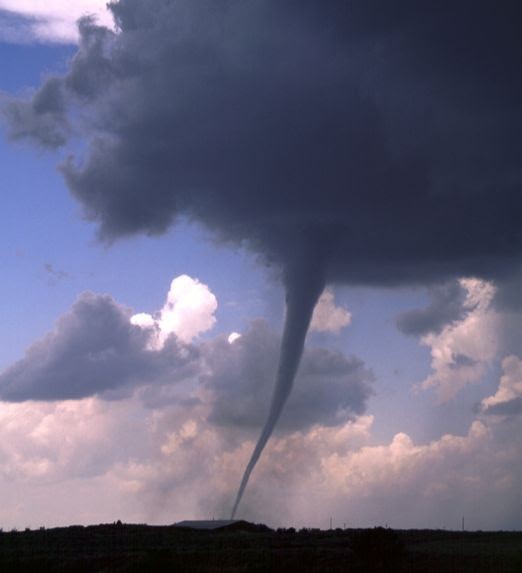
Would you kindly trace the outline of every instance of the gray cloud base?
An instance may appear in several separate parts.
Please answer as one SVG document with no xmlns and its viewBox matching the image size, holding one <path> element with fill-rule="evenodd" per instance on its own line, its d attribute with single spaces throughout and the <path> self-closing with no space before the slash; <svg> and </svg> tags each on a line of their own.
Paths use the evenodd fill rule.
<svg viewBox="0 0 522 573">
<path fill-rule="evenodd" d="M 198 397 L 168 398 L 162 395 L 162 390 L 184 381 L 200 382 L 210 393 L 208 421 L 214 425 L 232 427 L 249 433 L 259 428 L 265 417 L 276 369 L 280 339 L 263 321 L 255 321 L 241 338 L 230 344 L 223 336 L 198 344 L 182 344 L 172 334 L 162 349 L 152 350 L 148 348 L 151 332 L 130 323 L 130 310 L 116 303 L 110 296 L 84 292 L 66 314 L 59 318 L 53 331 L 29 347 L 24 357 L 0 374 L 0 399 L 9 402 L 32 400 L 49 401 L 82 398 L 97 395 L 105 399 L 116 400 L 126 396 L 135 388 L 144 387 L 144 403 L 151 399 L 150 408 L 161 408 L 174 402 L 189 408 L 203 404 Z M 315 424 L 335 427 L 364 413 L 371 392 L 372 374 L 359 359 L 346 357 L 341 353 L 313 347 L 305 350 L 295 390 L 281 419 L 281 433 L 306 429 Z M 160 391 L 160 399 L 152 399 Z"/>
<path fill-rule="evenodd" d="M 232 344 L 223 341 L 208 347 L 209 359 L 214 371 L 204 382 L 216 397 L 208 421 L 220 426 L 234 426 L 257 431 L 266 419 L 273 382 L 276 372 L 280 340 L 263 321 L 255 321 L 243 336 Z M 305 349 L 292 393 L 278 424 L 279 430 L 285 432 L 305 429 L 315 424 L 326 426 L 336 426 L 354 418 L 365 411 L 367 401 L 371 393 L 372 374 L 359 359 L 321 348 L 310 347 Z"/>
<path fill-rule="evenodd" d="M 84 205 L 86 215 L 99 223 L 101 236 L 108 240 L 135 233 L 163 233 L 180 213 L 201 219 L 223 239 L 246 244 L 284 267 L 312 243 L 323 252 L 328 280 L 385 284 L 439 280 L 456 275 L 504 276 L 519 261 L 522 249 L 521 188 L 522 79 L 520 74 L 519 3 L 511 0 L 499 7 L 485 0 L 424 4 L 403 0 L 388 6 L 372 1 L 238 2 L 121 0 L 111 5 L 120 31 L 116 35 L 86 19 L 80 24 L 81 44 L 66 76 L 47 80 L 31 102 L 11 102 L 8 117 L 13 135 L 33 138 L 48 146 L 61 143 L 60 136 L 81 104 L 79 131 L 90 144 L 85 158 L 69 158 L 61 167 L 72 194 Z M 65 96 L 65 107 L 48 94 L 52 88 Z"/>
<path fill-rule="evenodd" d="M 454 281 L 439 285 L 429 288 L 429 294 L 431 298 L 430 304 L 426 307 L 422 309 L 415 309 L 401 313 L 396 320 L 397 326 L 399 330 L 406 334 L 416 336 L 421 336 L 430 333 L 440 333 L 445 326 L 452 323 L 463 319 L 471 309 L 464 307 L 466 291 L 458 282 Z"/>
<path fill-rule="evenodd" d="M 522 397 L 518 397 L 512 399 L 489 406 L 478 411 L 484 414 L 489 415 L 498 415 L 505 416 L 522 415 Z"/>
<path fill-rule="evenodd" d="M 0 374 L 0 398 L 5 401 L 77 399 L 137 385 L 174 381 L 197 373 L 198 351 L 193 347 L 179 345 L 172 337 L 161 351 L 153 352 L 146 349 L 150 334 L 129 322 L 131 312 L 116 304 L 110 296 L 83 293 L 68 313 L 58 319 L 55 330 L 28 348 L 25 357 Z"/>
</svg>

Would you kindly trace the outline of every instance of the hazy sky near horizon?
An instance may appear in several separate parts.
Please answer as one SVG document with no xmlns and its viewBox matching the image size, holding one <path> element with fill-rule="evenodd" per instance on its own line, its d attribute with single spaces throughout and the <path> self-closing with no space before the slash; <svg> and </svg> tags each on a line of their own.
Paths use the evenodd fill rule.
<svg viewBox="0 0 522 573">
<path fill-rule="evenodd" d="M 468 29 L 438 40 L 418 33 L 426 22 L 408 1 L 385 15 L 393 26 L 354 4 L 353 29 L 313 1 L 278 12 L 272 0 L 251 2 L 252 12 L 231 1 L 226 16 L 203 0 L 192 12 L 185 1 L 160 4 L 149 14 L 141 0 L 122 0 L 116 4 L 117 27 L 101 1 L 74 2 L 0 1 L 0 76 L 2 194 L 0 259 L 2 263 L 0 351 L 0 528 L 114 521 L 169 523 L 179 520 L 227 516 L 268 407 L 278 356 L 285 296 L 281 273 L 309 240 L 328 252 L 327 289 L 318 303 L 292 396 L 248 486 L 238 517 L 274 525 L 327 527 L 331 515 L 335 525 L 459 528 L 463 514 L 470 529 L 522 528 L 522 287 L 520 138 L 521 134 L 520 78 L 511 76 L 521 49 L 508 30 L 488 56 L 470 52 L 489 2 L 477 2 Z M 491 41 L 496 39 L 505 17 L 492 12 Z M 273 136 L 279 123 L 296 130 L 285 142 Z M 85 20 L 80 34 L 75 20 L 86 13 L 98 15 L 97 24 Z M 449 15 L 442 9 L 432 18 L 445 26 Z M 456 3 L 455 23 L 459 24 L 466 2 Z M 294 153 L 288 150 L 304 137 L 308 143 Z M 364 194 L 356 191 L 359 180 L 369 182 Z M 314 189 L 320 178 L 331 191 Z M 351 129 L 345 143 L 341 125 Z M 182 188 L 173 200 L 170 188 Z M 327 111 L 316 108 L 326 98 Z"/>
</svg>

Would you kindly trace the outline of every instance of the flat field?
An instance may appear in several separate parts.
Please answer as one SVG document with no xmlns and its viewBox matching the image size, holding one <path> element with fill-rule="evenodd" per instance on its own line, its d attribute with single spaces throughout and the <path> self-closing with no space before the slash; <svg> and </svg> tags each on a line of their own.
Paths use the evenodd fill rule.
<svg viewBox="0 0 522 573">
<path fill-rule="evenodd" d="M 270 530 L 263 526 L 250 526 L 249 530 L 196 531 L 166 526 L 128 525 L 119 523 L 85 527 L 77 526 L 62 528 L 4 532 L 0 533 L 0 572 L 123 572 L 146 571 L 234 572 L 251 571 L 281 572 L 298 571 L 323 572 L 378 571 L 395 572 L 522 573 L 522 532 L 456 532 L 432 530 L 395 530 L 379 528 L 362 530 Z"/>
</svg>

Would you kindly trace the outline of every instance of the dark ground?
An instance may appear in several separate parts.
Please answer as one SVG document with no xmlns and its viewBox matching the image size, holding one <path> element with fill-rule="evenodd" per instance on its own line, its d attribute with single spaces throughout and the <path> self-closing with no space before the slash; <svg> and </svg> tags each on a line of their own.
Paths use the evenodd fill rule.
<svg viewBox="0 0 522 573">
<path fill-rule="evenodd" d="M 0 572 L 133 572 L 141 571 L 240 572 L 245 571 L 274 572 L 311 571 L 322 572 L 379 571 L 394 572 L 522 573 L 522 532 L 457 532 L 426 530 L 393 530 L 380 528 L 363 530 L 270 530 L 263 526 L 249 527 L 250 531 L 195 531 L 166 526 L 127 525 L 118 523 L 112 525 L 76 526 L 44 530 L 0 533 Z"/>
</svg>

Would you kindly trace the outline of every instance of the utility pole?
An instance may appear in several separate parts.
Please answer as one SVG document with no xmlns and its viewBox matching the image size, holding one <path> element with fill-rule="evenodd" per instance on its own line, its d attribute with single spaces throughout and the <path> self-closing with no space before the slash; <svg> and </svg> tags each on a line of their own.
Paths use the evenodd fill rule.
<svg viewBox="0 0 522 573">
<path fill-rule="evenodd" d="M 332 528 L 332 517 L 330 517 L 330 531 Z"/>
<path fill-rule="evenodd" d="M 462 517 L 462 531 L 466 530 L 465 529 L 465 519 L 463 515 Z"/>
</svg>

